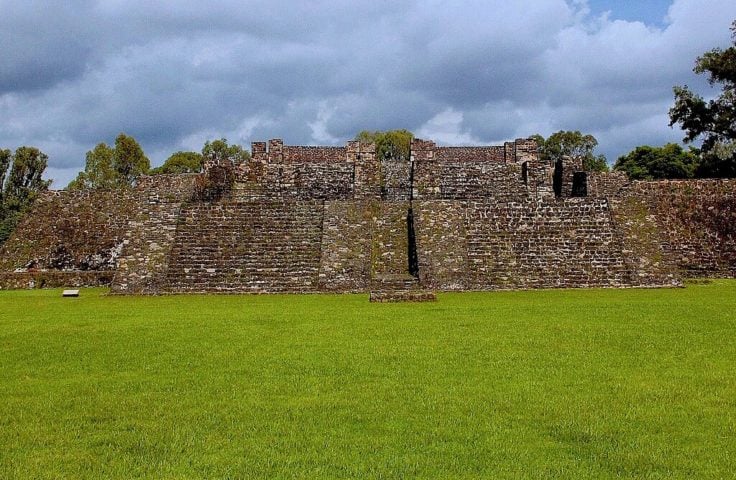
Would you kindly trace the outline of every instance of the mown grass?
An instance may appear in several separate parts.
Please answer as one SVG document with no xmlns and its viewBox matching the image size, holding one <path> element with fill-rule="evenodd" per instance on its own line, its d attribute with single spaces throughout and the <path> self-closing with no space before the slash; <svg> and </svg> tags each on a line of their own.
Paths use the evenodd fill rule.
<svg viewBox="0 0 736 480">
<path fill-rule="evenodd" d="M 0 478 L 733 478 L 736 452 L 736 281 L 718 281 L 671 290 L 592 290 L 441 294 L 436 304 L 369 304 L 365 295 L 113 297 L 102 290 L 84 290 L 79 299 L 62 299 L 59 291 L 0 292 Z"/>
</svg>

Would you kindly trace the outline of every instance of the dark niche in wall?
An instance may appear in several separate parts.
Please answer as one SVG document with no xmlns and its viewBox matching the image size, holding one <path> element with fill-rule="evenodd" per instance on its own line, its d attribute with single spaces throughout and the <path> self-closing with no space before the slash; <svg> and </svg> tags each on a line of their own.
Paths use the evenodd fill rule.
<svg viewBox="0 0 736 480">
<path fill-rule="evenodd" d="M 573 180 L 571 196 L 574 197 L 587 197 L 587 172 L 573 172 Z"/>
<path fill-rule="evenodd" d="M 553 175 L 553 187 L 554 193 L 556 197 L 560 197 L 562 194 L 563 164 L 562 159 L 558 159 L 555 163 Z"/>
<path fill-rule="evenodd" d="M 528 185 L 528 162 L 524 162 L 523 164 L 522 162 L 522 180 L 524 184 L 524 185 Z"/>
<path fill-rule="evenodd" d="M 419 266 L 416 242 L 416 237 L 414 225 L 414 220 L 413 209 L 409 208 L 407 216 L 408 254 L 408 266 L 409 274 L 417 278 L 419 274 Z"/>
</svg>

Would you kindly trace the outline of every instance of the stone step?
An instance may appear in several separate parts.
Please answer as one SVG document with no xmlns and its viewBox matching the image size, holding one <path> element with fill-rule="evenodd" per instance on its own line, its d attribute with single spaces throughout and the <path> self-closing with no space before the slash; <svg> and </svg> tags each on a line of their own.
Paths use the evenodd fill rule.
<svg viewBox="0 0 736 480">
<path fill-rule="evenodd" d="M 419 289 L 420 287 L 418 279 L 408 274 L 375 274 L 371 279 L 371 288 L 377 290 L 406 290 Z"/>
<path fill-rule="evenodd" d="M 437 300 L 435 292 L 424 290 L 380 290 L 378 291 L 371 291 L 369 297 L 369 301 L 373 303 L 389 303 L 412 302 L 433 302 Z"/>
</svg>

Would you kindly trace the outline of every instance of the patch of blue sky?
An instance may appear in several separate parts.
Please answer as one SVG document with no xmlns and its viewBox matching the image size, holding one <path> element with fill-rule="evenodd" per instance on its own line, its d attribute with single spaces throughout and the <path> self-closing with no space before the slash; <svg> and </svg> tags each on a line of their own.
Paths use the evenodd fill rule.
<svg viewBox="0 0 736 480">
<path fill-rule="evenodd" d="M 592 14 L 597 16 L 606 12 L 610 12 L 610 19 L 615 20 L 640 21 L 648 25 L 661 27 L 666 25 L 666 17 L 669 8 L 672 4 L 674 0 L 589 0 L 588 3 Z"/>
</svg>

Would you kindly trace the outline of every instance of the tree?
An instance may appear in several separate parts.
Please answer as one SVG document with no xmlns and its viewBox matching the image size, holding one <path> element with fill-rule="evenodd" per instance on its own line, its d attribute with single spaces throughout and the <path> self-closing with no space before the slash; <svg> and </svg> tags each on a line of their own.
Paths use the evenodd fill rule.
<svg viewBox="0 0 736 480">
<path fill-rule="evenodd" d="M 414 137 L 413 133 L 404 129 L 396 129 L 398 130 L 380 131 L 370 131 L 366 130 L 362 131 L 356 135 L 355 140 L 367 143 L 375 143 L 376 147 L 376 155 L 379 160 L 385 160 L 389 159 L 398 160 L 408 160 L 410 156 L 411 141 Z"/>
<path fill-rule="evenodd" d="M 116 137 L 114 151 L 112 159 L 112 165 L 118 176 L 119 181 L 125 185 L 132 185 L 139 176 L 148 172 L 150 168 L 150 162 L 143 152 L 142 148 L 134 138 L 121 133 Z"/>
<path fill-rule="evenodd" d="M 6 219 L 8 216 L 8 209 L 5 203 L 4 186 L 6 181 L 6 177 L 12 158 L 12 152 L 8 149 L 0 149 L 0 245 L 5 241 L 12 231 L 12 226 L 6 223 Z"/>
<path fill-rule="evenodd" d="M 115 146 L 111 147 L 104 143 L 100 143 L 92 150 L 87 152 L 85 168 L 66 188 L 73 190 L 88 189 L 101 189 L 127 187 L 133 185 L 139 176 L 148 173 L 150 166 L 150 162 L 143 152 L 142 148 L 134 138 L 121 133 L 116 137 Z"/>
<path fill-rule="evenodd" d="M 222 164 L 228 161 L 234 165 L 238 165 L 245 162 L 250 159 L 250 153 L 241 146 L 236 144 L 228 145 L 227 140 L 224 138 L 212 141 L 206 141 L 202 150 L 202 155 L 205 161 Z"/>
<path fill-rule="evenodd" d="M 4 188 L 6 176 L 11 161 L 12 155 L 10 149 L 0 149 L 0 208 L 2 208 L 4 195 Z M 2 211 L 0 211 L 0 215 L 2 215 Z"/>
<path fill-rule="evenodd" d="M 584 171 L 608 171 L 609 169 L 607 161 L 604 155 L 595 155 L 594 151 L 598 144 L 597 138 L 589 134 L 583 134 L 579 131 L 558 131 L 545 140 L 542 136 L 537 134 L 532 137 L 537 141 L 540 149 L 540 159 L 549 161 L 555 163 L 564 157 L 582 158 Z"/>
<path fill-rule="evenodd" d="M 41 179 L 47 165 L 48 157 L 37 148 L 24 146 L 18 148 L 12 156 L 9 150 L 0 150 L 0 245 L 4 242 L 11 234 L 22 214 L 32 203 L 42 191 L 47 189 L 51 181 Z"/>
<path fill-rule="evenodd" d="M 707 101 L 686 86 L 674 86 L 675 103 L 669 112 L 671 126 L 679 124 L 686 134 L 684 141 L 690 144 L 699 138 L 703 139 L 701 149 L 701 161 L 696 171 L 697 177 L 736 177 L 736 20 L 731 25 L 733 45 L 725 50 L 716 48 L 697 58 L 694 72 L 698 74 L 707 73 L 710 86 L 721 84 L 722 92 L 717 98 Z"/>
<path fill-rule="evenodd" d="M 6 181 L 3 194 L 3 198 L 6 204 L 9 202 L 15 202 L 21 205 L 26 205 L 34 200 L 40 191 L 46 190 L 51 182 L 41 178 L 47 166 L 48 156 L 35 147 L 28 147 L 24 146 L 17 149 L 12 159 L 12 167 Z"/>
<path fill-rule="evenodd" d="M 73 190 L 104 188 L 104 189 L 117 187 L 119 183 L 117 173 L 113 167 L 113 161 L 114 149 L 104 143 L 100 143 L 91 151 L 87 151 L 85 170 L 79 173 L 76 179 L 71 182 L 67 188 Z"/>
<path fill-rule="evenodd" d="M 646 180 L 661 179 L 693 178 L 699 162 L 698 151 L 692 148 L 686 152 L 679 144 L 669 143 L 662 147 L 641 146 L 637 147 L 627 155 L 619 157 L 615 165 L 614 170 L 626 172 L 630 179 Z"/>
<path fill-rule="evenodd" d="M 204 158 L 202 154 L 195 152 L 190 152 L 180 151 L 174 153 L 166 160 L 162 166 L 155 168 L 150 171 L 150 174 L 168 174 L 191 173 L 198 173 L 202 171 L 203 162 Z"/>
</svg>

